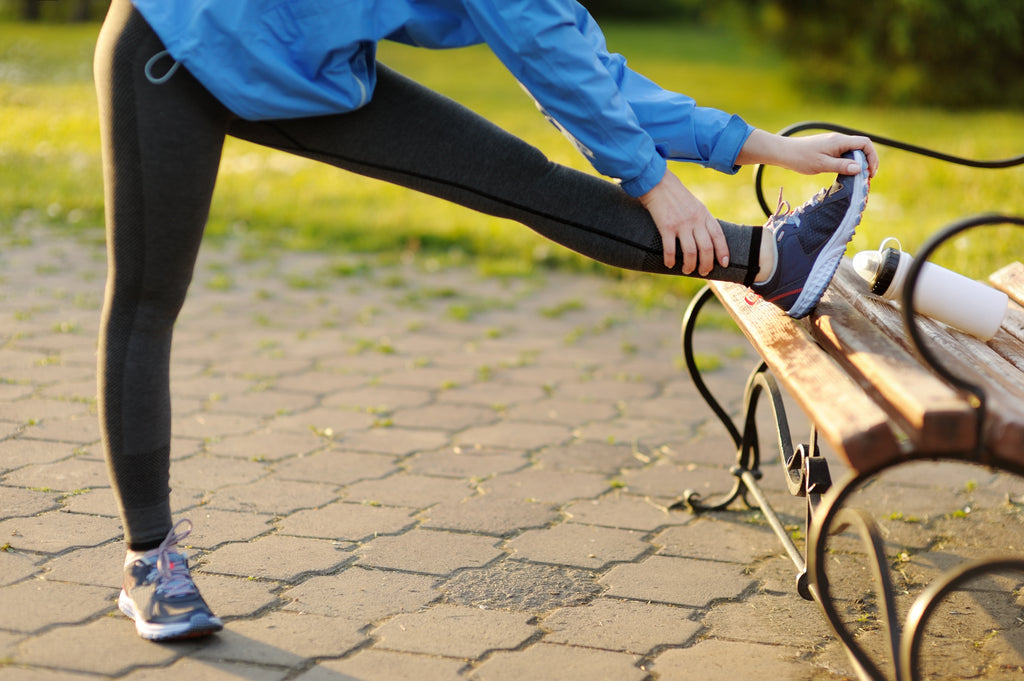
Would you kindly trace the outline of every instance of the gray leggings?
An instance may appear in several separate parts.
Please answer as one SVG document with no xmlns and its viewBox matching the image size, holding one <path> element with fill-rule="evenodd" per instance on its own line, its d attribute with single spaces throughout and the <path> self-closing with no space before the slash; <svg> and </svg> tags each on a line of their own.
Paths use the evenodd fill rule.
<svg viewBox="0 0 1024 681">
<path fill-rule="evenodd" d="M 250 122 L 233 115 L 182 67 L 160 85 L 146 78 L 145 64 L 165 47 L 128 0 L 114 0 L 100 35 L 95 60 L 103 150 L 109 271 L 101 323 L 98 369 L 100 423 L 107 464 L 130 548 L 143 549 L 157 545 L 171 528 L 169 497 L 170 420 L 169 367 L 172 329 L 187 292 L 210 205 L 224 139 L 230 135 L 443 198 L 482 212 L 518 221 L 550 239 L 595 260 L 621 268 L 665 274 L 682 274 L 664 267 L 660 235 L 645 208 L 611 182 L 550 162 L 541 152 L 456 103 L 381 65 L 372 102 L 356 112 L 304 119 Z M 715 267 L 708 278 L 743 282 L 747 277 L 754 229 L 723 222 L 731 259 L 730 268 Z"/>
</svg>

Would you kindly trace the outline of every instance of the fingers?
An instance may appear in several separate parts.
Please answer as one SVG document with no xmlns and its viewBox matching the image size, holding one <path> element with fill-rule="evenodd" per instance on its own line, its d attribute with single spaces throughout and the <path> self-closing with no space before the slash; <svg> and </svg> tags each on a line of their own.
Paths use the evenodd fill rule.
<svg viewBox="0 0 1024 681">
<path fill-rule="evenodd" d="M 873 177 L 877 171 L 879 162 L 877 152 L 872 141 L 864 136 L 839 135 L 837 139 L 839 145 L 835 151 L 835 156 L 840 156 L 844 153 L 853 150 L 861 150 L 864 154 L 868 169 L 869 177 Z M 862 171 L 858 164 L 847 159 L 838 158 L 838 173 L 849 175 L 855 175 Z"/>
<path fill-rule="evenodd" d="M 696 241 L 696 235 L 692 233 L 684 233 L 680 235 L 680 242 L 683 248 L 683 260 L 681 269 L 682 273 L 687 275 L 692 274 L 700 260 L 698 256 L 699 247 Z"/>
<path fill-rule="evenodd" d="M 714 267 L 716 260 L 720 266 L 727 267 L 729 260 L 728 246 L 724 233 L 718 220 L 706 213 L 703 224 L 693 229 L 683 231 L 678 238 L 683 250 L 682 274 L 691 274 L 696 270 L 701 277 L 707 277 Z"/>
<path fill-rule="evenodd" d="M 714 251 L 718 256 L 718 261 L 721 267 L 728 267 L 729 263 L 729 252 L 728 243 L 719 221 L 711 216 L 711 224 L 709 224 L 709 233 L 713 245 Z M 712 262 L 709 258 L 708 263 Z M 710 265 L 708 271 L 710 273 Z"/>
<path fill-rule="evenodd" d="M 704 205 L 686 189 L 674 175 L 667 172 L 659 185 L 639 198 L 651 215 L 660 234 L 663 251 L 663 260 L 667 269 L 675 269 L 681 257 L 681 271 L 688 276 L 696 271 L 702 276 L 706 276 L 711 272 L 717 256 L 719 264 L 727 266 L 729 256 L 727 243 L 719 222 L 713 218 Z"/>
<path fill-rule="evenodd" d="M 676 259 L 676 237 L 675 233 L 664 230 L 660 230 L 663 248 L 663 255 L 665 267 L 669 269 L 674 268 Z M 684 253 L 685 256 L 685 248 Z"/>
<path fill-rule="evenodd" d="M 869 139 L 862 149 L 865 155 L 868 165 L 869 177 L 874 177 L 878 169 L 879 163 L 878 155 L 873 143 Z"/>
</svg>

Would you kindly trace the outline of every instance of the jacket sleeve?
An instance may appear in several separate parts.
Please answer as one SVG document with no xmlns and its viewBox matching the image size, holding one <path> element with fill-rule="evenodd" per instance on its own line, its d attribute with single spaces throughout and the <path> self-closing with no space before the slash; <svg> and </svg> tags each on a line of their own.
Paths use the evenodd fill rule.
<svg viewBox="0 0 1024 681">
<path fill-rule="evenodd" d="M 697 107 L 691 98 L 665 90 L 628 68 L 623 57 L 608 52 L 602 32 L 587 11 L 574 0 L 463 0 L 467 12 L 489 47 L 531 95 L 543 111 L 574 143 L 600 173 L 620 180 L 625 191 L 636 197 L 651 189 L 664 175 L 667 159 L 691 161 L 725 172 L 735 172 L 735 158 L 752 129 L 739 118 L 713 109 Z"/>
</svg>

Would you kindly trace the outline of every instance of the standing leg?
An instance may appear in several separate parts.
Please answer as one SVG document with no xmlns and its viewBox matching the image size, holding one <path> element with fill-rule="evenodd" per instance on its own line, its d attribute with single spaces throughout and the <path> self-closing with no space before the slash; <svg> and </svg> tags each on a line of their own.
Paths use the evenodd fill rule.
<svg viewBox="0 0 1024 681">
<path fill-rule="evenodd" d="M 114 0 L 95 50 L 95 75 L 100 109 L 108 251 L 108 276 L 101 322 L 98 368 L 99 413 L 105 454 L 130 550 L 155 549 L 170 532 L 169 475 L 170 422 L 169 369 L 172 328 L 187 291 L 208 212 L 229 114 L 182 68 L 160 85 L 150 81 L 174 64 L 170 58 L 150 60 L 165 48 L 128 0 Z"/>
<path fill-rule="evenodd" d="M 232 121 L 230 134 L 444 198 L 482 212 L 519 221 L 548 238 L 593 259 L 620 268 L 666 274 L 681 275 L 681 259 L 671 271 L 663 265 L 661 236 L 644 206 L 609 181 L 550 162 L 539 150 L 501 129 L 466 108 L 378 64 L 378 84 L 370 104 L 354 112 L 333 116 L 266 122 Z M 757 263 L 759 229 L 722 222 L 730 253 L 730 267 L 715 266 L 707 278 L 741 282 L 748 279 L 749 263 Z"/>
<path fill-rule="evenodd" d="M 176 548 L 192 527 L 186 519 L 172 526 L 169 496 L 170 425 L 169 363 L 173 327 L 187 291 L 210 204 L 229 114 L 189 74 L 161 57 L 164 47 L 128 0 L 114 0 L 100 35 L 95 57 L 95 76 L 100 109 L 108 251 L 108 276 L 100 329 L 98 371 L 100 425 L 107 465 L 122 519 L 128 551 L 118 607 L 134 621 L 138 634 L 146 639 L 165 640 L 202 636 L 222 629 L 223 622 L 213 615 L 192 581 L 186 556 Z M 173 70 L 158 73 L 161 64 Z"/>
</svg>

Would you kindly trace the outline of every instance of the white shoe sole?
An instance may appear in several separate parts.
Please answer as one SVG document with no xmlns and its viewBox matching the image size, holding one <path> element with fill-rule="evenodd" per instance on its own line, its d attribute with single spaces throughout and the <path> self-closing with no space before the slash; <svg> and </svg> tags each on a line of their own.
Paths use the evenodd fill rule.
<svg viewBox="0 0 1024 681">
<path fill-rule="evenodd" d="M 223 629 L 223 622 L 217 616 L 209 616 L 203 613 L 197 613 L 189 621 L 166 624 L 147 622 L 138 616 L 131 598 L 122 590 L 119 596 L 118 605 L 121 612 L 134 621 L 139 636 L 146 640 L 157 641 L 164 641 L 199 637 L 214 633 Z"/>
<path fill-rule="evenodd" d="M 787 312 L 789 316 L 800 319 L 805 316 L 814 308 L 829 285 L 846 251 L 846 246 L 852 238 L 859 223 L 866 205 L 868 190 L 868 173 L 866 161 L 863 152 L 856 150 L 853 158 L 862 166 L 862 171 L 853 178 L 853 186 L 851 190 L 850 206 L 840 224 L 819 254 L 799 296 Z"/>
</svg>

